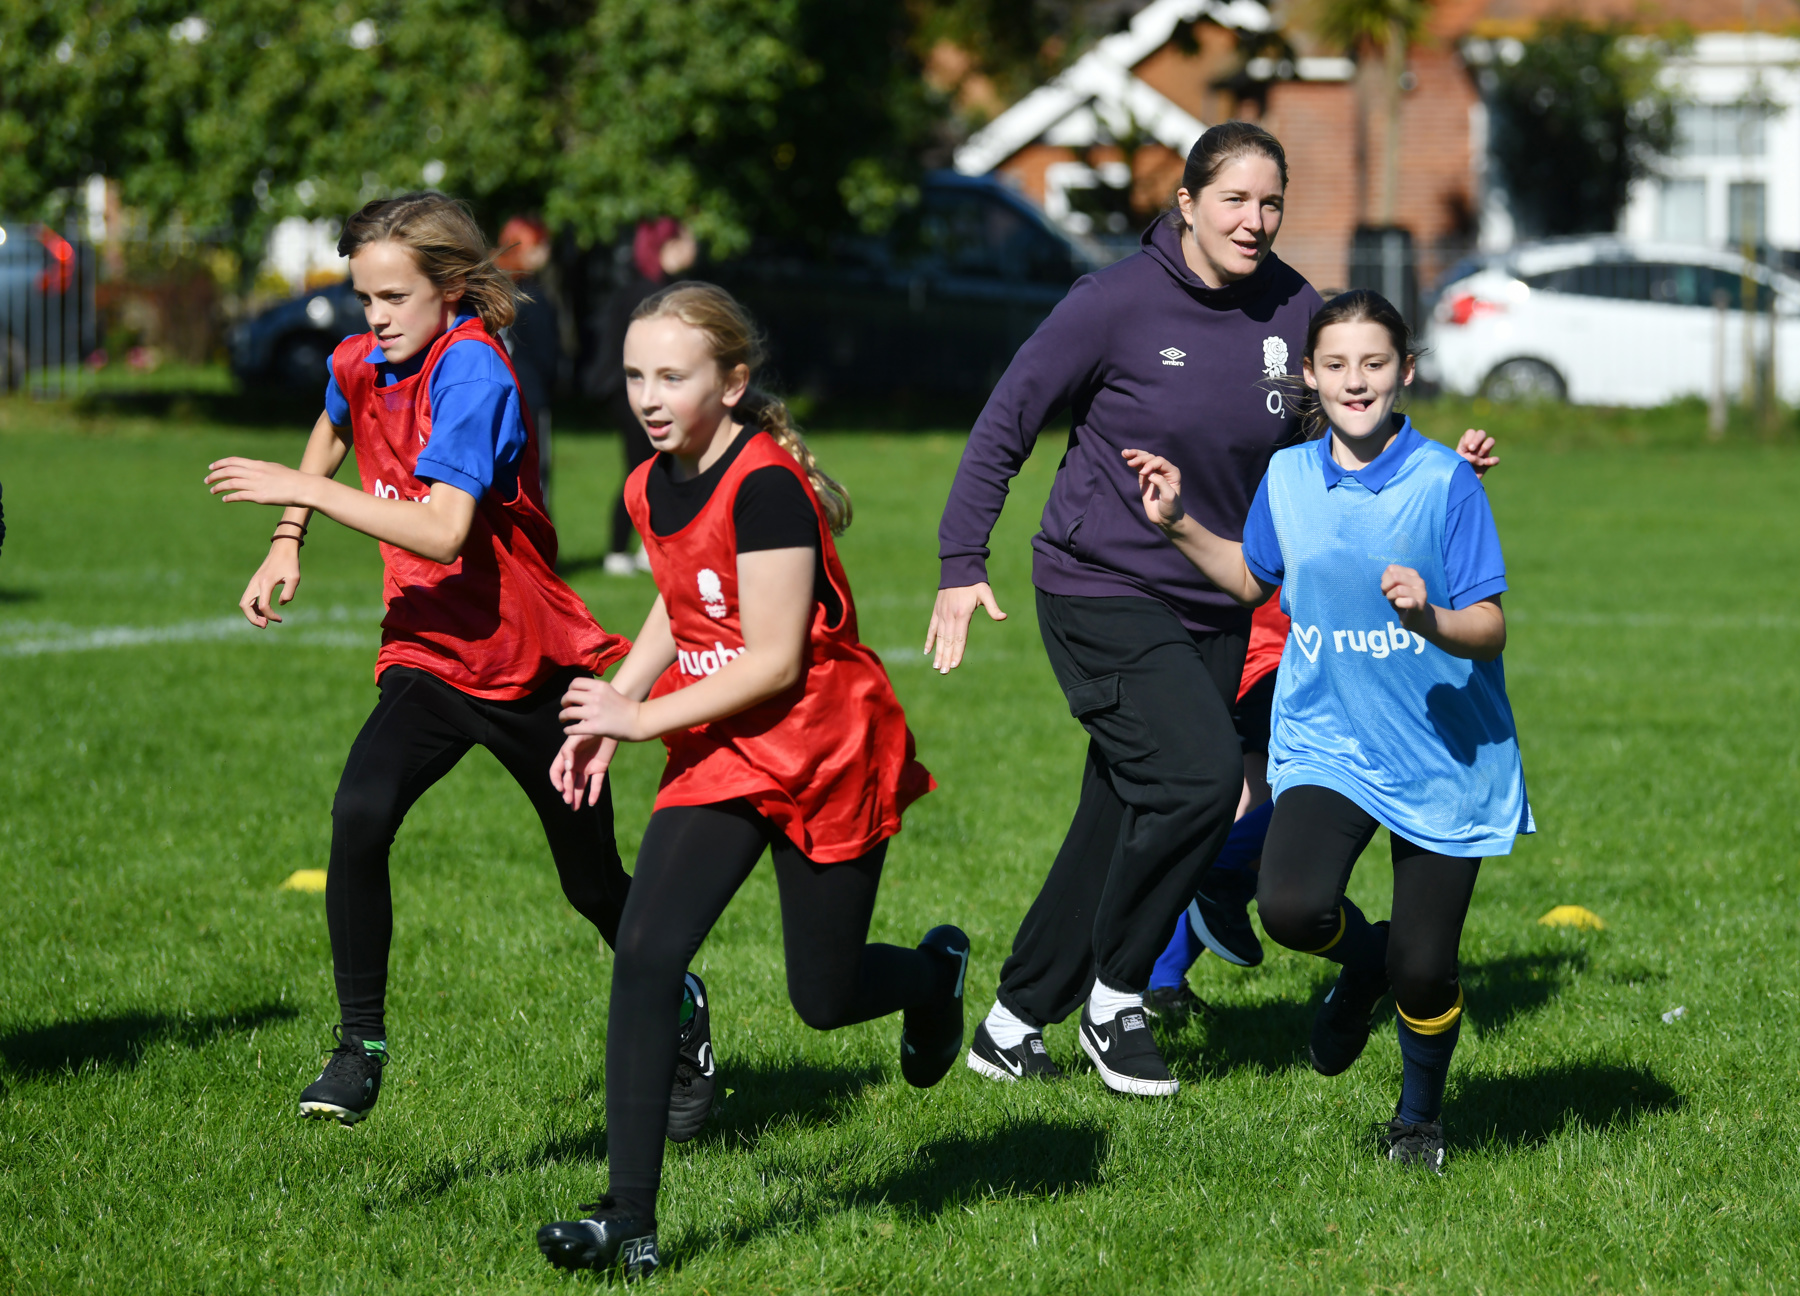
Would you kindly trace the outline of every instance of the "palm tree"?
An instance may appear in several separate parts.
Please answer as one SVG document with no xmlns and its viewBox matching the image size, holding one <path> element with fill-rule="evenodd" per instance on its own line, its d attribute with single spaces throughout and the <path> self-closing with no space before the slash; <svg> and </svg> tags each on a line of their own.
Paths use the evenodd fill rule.
<svg viewBox="0 0 1800 1296">
<path fill-rule="evenodd" d="M 1340 45 L 1354 57 L 1368 46 L 1381 46 L 1384 56 L 1383 92 L 1386 117 L 1386 141 L 1377 225 L 1392 225 L 1396 218 L 1402 84 L 1408 48 L 1422 29 L 1427 11 L 1425 0 L 1314 0 L 1312 26 L 1321 37 Z"/>
</svg>

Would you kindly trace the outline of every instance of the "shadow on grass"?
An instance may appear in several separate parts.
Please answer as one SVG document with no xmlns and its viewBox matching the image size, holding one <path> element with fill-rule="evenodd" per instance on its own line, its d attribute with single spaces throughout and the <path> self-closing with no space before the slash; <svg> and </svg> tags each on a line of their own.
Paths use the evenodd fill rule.
<svg viewBox="0 0 1800 1296">
<path fill-rule="evenodd" d="M 0 1057 L 15 1079 L 39 1079 L 65 1072 L 77 1073 L 89 1067 L 114 1070 L 136 1067 L 152 1044 L 166 1043 L 197 1050 L 223 1034 L 249 1030 L 297 1016 L 299 1010 L 289 1005 L 272 1003 L 229 1012 L 199 1015 L 140 1011 L 12 1030 L 0 1036 Z"/>
<path fill-rule="evenodd" d="M 752 1151 L 772 1128 L 825 1124 L 838 1118 L 864 1088 L 885 1078 L 879 1067 L 822 1066 L 805 1062 L 721 1066 L 715 1107 L 701 1133 L 683 1148 Z M 443 1160 L 410 1177 L 405 1190 L 408 1195 L 431 1197 L 442 1195 L 459 1182 L 471 1178 L 530 1171 L 563 1162 L 591 1164 L 597 1170 L 607 1157 L 608 1143 L 605 1121 L 598 1119 L 585 1129 L 555 1136 L 519 1156 L 478 1157 L 468 1161 Z M 604 1090 L 598 1087 L 581 1095 L 592 1103 L 597 1117 L 604 1112 Z M 669 1155 L 679 1154 L 671 1144 Z"/>
<path fill-rule="evenodd" d="M 1287 1000 L 1240 1005 L 1212 1003 L 1210 1012 L 1196 1014 L 1177 1030 L 1162 1034 L 1165 1058 L 1185 1074 L 1212 1080 L 1247 1067 L 1266 1074 L 1308 1064 L 1307 1049 L 1315 1010 L 1337 974 L 1336 967 L 1323 962 L 1306 1002 Z M 1460 976 L 1467 993 L 1471 1019 L 1484 1034 L 1498 1033 L 1517 1019 L 1541 1009 L 1563 990 L 1573 975 L 1586 969 L 1589 957 L 1585 949 L 1529 952 L 1462 966 Z M 1375 1030 L 1392 1030 L 1393 1000 L 1390 994 L 1376 1011 Z"/>
<path fill-rule="evenodd" d="M 42 598 L 42 592 L 36 589 L 18 588 L 0 588 L 0 605 L 12 605 L 38 601 Z"/>
<path fill-rule="evenodd" d="M 1211 1013 L 1196 1013 L 1178 1032 L 1163 1036 L 1165 1058 L 1179 1075 L 1214 1080 L 1248 1067 L 1266 1075 L 1307 1064 L 1306 1051 L 1315 1005 L 1330 982 L 1323 979 L 1305 1003 L 1283 1000 L 1246 1004 L 1213 1004 Z"/>
<path fill-rule="evenodd" d="M 711 1250 L 743 1248 L 762 1236 L 810 1227 L 844 1210 L 886 1207 L 914 1220 L 928 1221 L 967 1202 L 1000 1198 L 1049 1198 L 1084 1191 L 1099 1179 L 1110 1151 L 1109 1137 L 1100 1125 L 1030 1118 L 980 1136 L 953 1135 L 924 1143 L 872 1177 L 860 1180 L 835 1166 L 821 1165 L 812 1173 L 792 1174 L 789 1187 L 755 1217 L 692 1233 L 680 1240 L 680 1257 L 696 1257 Z"/>
<path fill-rule="evenodd" d="M 1647 1115 L 1680 1109 L 1684 1099 L 1643 1064 L 1622 1065 L 1601 1060 L 1559 1065 L 1521 1074 L 1466 1076 L 1452 1082 L 1454 1088 L 1447 1100 L 1445 1122 L 1460 1142 L 1518 1148 L 1540 1145 L 1570 1126 L 1602 1131 L 1629 1125 Z"/>
<path fill-rule="evenodd" d="M 1560 994 L 1574 975 L 1586 970 L 1589 959 L 1585 948 L 1562 950 L 1546 950 L 1517 954 L 1463 966 L 1460 973 L 1471 1018 L 1483 1035 L 1501 1032 L 1516 1019 L 1539 1010 Z"/>
<path fill-rule="evenodd" d="M 287 432 L 303 429 L 318 417 L 320 395 L 272 385 L 258 387 L 230 392 L 199 389 L 148 390 L 92 393 L 80 397 L 75 408 L 89 416 L 131 417 L 231 425 L 239 427 Z"/>
</svg>

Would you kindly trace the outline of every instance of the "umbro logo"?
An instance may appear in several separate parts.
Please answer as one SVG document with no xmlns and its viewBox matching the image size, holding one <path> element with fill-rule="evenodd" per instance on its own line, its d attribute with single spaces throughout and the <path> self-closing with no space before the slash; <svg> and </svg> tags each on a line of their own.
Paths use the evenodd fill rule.
<svg viewBox="0 0 1800 1296">
<path fill-rule="evenodd" d="M 1164 366 L 1183 367 L 1186 353 L 1175 347 L 1171 346 L 1162 350 L 1158 354 L 1162 357 Z"/>
</svg>

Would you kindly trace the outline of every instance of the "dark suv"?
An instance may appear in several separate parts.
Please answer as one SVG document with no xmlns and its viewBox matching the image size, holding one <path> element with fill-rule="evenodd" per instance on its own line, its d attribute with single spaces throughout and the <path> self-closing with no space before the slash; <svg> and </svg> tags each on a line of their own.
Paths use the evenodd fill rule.
<svg viewBox="0 0 1800 1296">
<path fill-rule="evenodd" d="M 900 218 L 884 237 L 843 237 L 822 257 L 768 250 L 701 270 L 737 295 L 770 336 L 772 368 L 784 388 L 819 396 L 917 394 L 979 396 L 991 389 L 1013 356 L 1079 276 L 1097 267 L 1104 256 L 1071 241 L 1030 202 L 991 179 L 934 172 L 923 186 L 920 204 Z"/>
</svg>

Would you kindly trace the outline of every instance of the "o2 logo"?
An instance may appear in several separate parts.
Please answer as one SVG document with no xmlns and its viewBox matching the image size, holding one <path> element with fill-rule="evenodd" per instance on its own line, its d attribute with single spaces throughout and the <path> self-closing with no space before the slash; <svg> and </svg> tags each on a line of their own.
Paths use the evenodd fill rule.
<svg viewBox="0 0 1800 1296">
<path fill-rule="evenodd" d="M 372 489 L 372 494 L 377 498 L 396 500 L 403 498 L 397 486 L 388 484 L 377 478 Z M 430 494 L 428 493 L 418 498 L 415 502 L 430 503 Z"/>
</svg>

